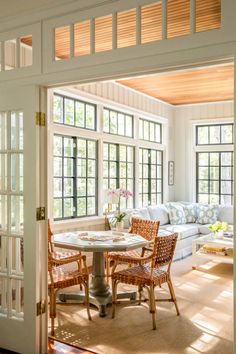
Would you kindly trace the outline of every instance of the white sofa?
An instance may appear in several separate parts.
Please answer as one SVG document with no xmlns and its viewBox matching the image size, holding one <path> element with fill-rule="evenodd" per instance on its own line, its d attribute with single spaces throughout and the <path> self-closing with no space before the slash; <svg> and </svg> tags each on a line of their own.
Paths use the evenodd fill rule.
<svg viewBox="0 0 236 354">
<path fill-rule="evenodd" d="M 140 217 L 145 219 L 156 220 L 160 220 L 160 225 L 159 234 L 165 234 L 165 231 L 178 232 L 178 239 L 175 253 L 174 260 L 178 260 L 186 257 L 192 253 L 192 241 L 202 235 L 207 234 L 211 232 L 208 228 L 209 224 L 190 223 L 176 225 L 170 224 L 169 213 L 166 205 L 162 204 L 160 205 L 147 207 L 145 208 L 135 209 L 127 211 L 127 216 L 125 222 L 125 228 L 128 229 L 130 222 L 131 217 L 134 216 Z M 219 206 L 217 210 L 217 220 L 222 222 L 223 221 L 228 222 L 231 228 L 233 228 L 233 206 Z M 193 204 L 197 207 L 197 203 L 193 203 L 179 202 L 181 204 L 186 204 L 188 205 Z"/>
</svg>

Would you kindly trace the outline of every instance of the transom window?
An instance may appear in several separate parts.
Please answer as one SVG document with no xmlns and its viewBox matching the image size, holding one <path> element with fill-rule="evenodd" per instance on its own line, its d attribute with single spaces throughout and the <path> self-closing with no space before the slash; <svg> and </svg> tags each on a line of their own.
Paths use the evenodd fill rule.
<svg viewBox="0 0 236 354">
<path fill-rule="evenodd" d="M 54 174 L 54 200 L 53 209 L 54 219 L 61 219 L 88 216 L 97 215 L 97 142 L 93 140 L 81 138 L 54 135 L 54 158 L 53 162 Z"/>
<path fill-rule="evenodd" d="M 61 96 L 63 95 L 54 94 L 53 101 L 53 121 L 56 123 L 72 126 L 74 126 L 85 129 L 92 130 L 96 130 L 96 105 L 69 97 Z"/>
<path fill-rule="evenodd" d="M 230 205 L 233 204 L 233 151 L 228 151 L 226 152 L 197 152 L 197 202 L 207 203 L 228 204 Z"/>
<path fill-rule="evenodd" d="M 139 139 L 160 143 L 162 142 L 162 128 L 160 123 L 156 123 L 151 121 L 140 118 L 139 121 Z"/>
<path fill-rule="evenodd" d="M 133 116 L 125 113 L 106 108 L 104 108 L 103 111 L 103 131 L 106 133 L 124 136 L 131 137 L 133 137 Z"/>
<path fill-rule="evenodd" d="M 214 125 L 200 125 L 196 127 L 196 145 L 206 145 L 227 144 L 233 144 L 233 124 L 218 124 Z"/>
<path fill-rule="evenodd" d="M 103 168 L 103 177 L 104 189 L 117 188 L 123 188 L 128 190 L 134 194 L 134 148 L 130 146 L 123 145 L 110 143 L 104 143 L 103 146 L 104 155 Z M 127 200 L 123 198 L 121 200 L 121 208 L 133 207 L 134 198 L 132 197 Z"/>
<path fill-rule="evenodd" d="M 139 205 L 142 206 L 153 205 L 157 204 L 162 203 L 163 197 L 162 177 L 163 175 L 163 156 L 162 151 L 155 150 L 151 149 L 140 148 L 139 153 Z"/>
</svg>

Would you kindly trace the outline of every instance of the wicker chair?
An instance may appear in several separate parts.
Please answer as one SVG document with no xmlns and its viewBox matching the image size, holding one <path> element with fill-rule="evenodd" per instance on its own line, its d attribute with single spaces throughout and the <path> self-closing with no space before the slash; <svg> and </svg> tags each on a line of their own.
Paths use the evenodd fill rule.
<svg viewBox="0 0 236 354">
<path fill-rule="evenodd" d="M 140 257 L 143 257 L 146 250 L 150 255 L 150 247 L 144 247 L 141 249 L 133 250 L 125 252 L 109 252 L 106 257 L 106 265 L 107 281 L 109 281 L 110 273 L 110 267 L 112 262 L 127 263 L 131 266 L 132 265 L 143 264 L 150 261 L 150 258 L 147 262 L 146 259 L 140 259 Z M 131 218 L 131 226 L 128 233 L 134 233 L 140 235 L 149 241 L 152 242 L 156 236 L 157 236 L 160 222 L 159 221 L 155 221 L 138 218 Z M 152 247 L 151 250 L 152 252 Z"/>
<path fill-rule="evenodd" d="M 49 296 L 50 302 L 49 313 L 51 320 L 51 334 L 54 335 L 54 321 L 56 317 L 56 297 L 58 290 L 80 284 L 84 286 L 85 294 L 85 304 L 87 308 L 87 312 L 89 320 L 91 320 L 89 308 L 89 275 L 86 263 L 86 257 L 81 255 L 77 257 L 76 262 L 78 266 L 78 269 L 74 270 L 67 269 L 70 267 L 64 267 L 69 263 L 67 259 L 58 259 L 54 258 L 52 253 L 48 252 L 48 286 Z M 83 270 L 80 265 L 83 262 Z M 78 259 L 82 262 L 77 263 Z"/>
<path fill-rule="evenodd" d="M 74 262 L 78 262 L 78 266 L 82 267 L 81 266 L 81 252 L 75 251 L 64 251 L 66 252 L 59 251 L 55 251 L 54 248 L 52 241 L 52 237 L 53 235 L 50 224 L 50 222 L 48 219 L 48 252 L 51 254 L 52 258 L 56 260 L 57 261 L 64 261 L 64 264 Z M 57 265 L 57 263 L 54 264 Z"/>
<path fill-rule="evenodd" d="M 115 307 L 117 300 L 117 287 L 118 283 L 122 283 L 136 285 L 138 286 L 139 291 L 143 288 L 148 289 L 149 299 L 149 304 L 150 312 L 152 315 L 153 325 L 153 329 L 156 329 L 156 321 L 155 317 L 156 309 L 155 301 L 170 301 L 174 302 L 177 314 L 179 316 L 179 311 L 172 283 L 171 281 L 170 270 L 175 248 L 177 239 L 177 234 L 172 234 L 167 236 L 156 236 L 154 242 L 153 253 L 146 257 L 142 257 L 141 261 L 151 261 L 151 265 L 149 264 L 140 265 L 115 272 L 117 262 L 113 265 L 112 280 L 112 317 L 115 318 Z M 162 283 L 167 283 L 168 285 L 171 297 L 170 299 L 161 299 L 155 300 L 155 296 L 154 291 L 156 286 L 161 287 Z"/>
</svg>

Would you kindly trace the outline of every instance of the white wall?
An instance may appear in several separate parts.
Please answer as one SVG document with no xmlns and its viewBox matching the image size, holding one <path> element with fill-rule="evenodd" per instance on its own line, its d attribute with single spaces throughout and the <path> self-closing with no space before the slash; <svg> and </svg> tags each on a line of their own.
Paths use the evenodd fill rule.
<svg viewBox="0 0 236 354">
<path fill-rule="evenodd" d="M 210 122 L 214 121 L 219 123 L 219 120 L 228 118 L 233 120 L 234 114 L 234 104 L 230 101 L 222 102 L 203 104 L 176 106 L 174 113 L 174 147 L 175 155 L 174 153 L 175 165 L 175 200 L 194 201 L 194 196 L 195 180 L 194 171 L 195 165 L 193 143 L 194 145 L 193 128 L 193 123 L 199 121 L 197 120 L 204 121 L 205 120 Z"/>
</svg>

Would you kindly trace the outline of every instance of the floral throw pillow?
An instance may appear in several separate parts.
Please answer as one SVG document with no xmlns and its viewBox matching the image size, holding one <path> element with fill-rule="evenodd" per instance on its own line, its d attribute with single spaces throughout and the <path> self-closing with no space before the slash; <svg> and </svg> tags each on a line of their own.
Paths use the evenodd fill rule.
<svg viewBox="0 0 236 354">
<path fill-rule="evenodd" d="M 182 205 L 175 203 L 170 203 L 166 205 L 169 212 L 169 215 L 170 223 L 173 225 L 185 224 L 186 223 L 186 219 L 184 210 Z"/>
<path fill-rule="evenodd" d="M 189 205 L 183 205 L 184 213 L 185 213 L 186 223 L 195 223 L 197 218 L 196 207 L 196 206 L 191 204 Z"/>
<path fill-rule="evenodd" d="M 199 203 L 197 206 L 197 218 L 196 222 L 200 224 L 212 224 L 216 222 L 217 220 L 218 213 L 219 207 L 218 205 L 202 204 Z"/>
</svg>

